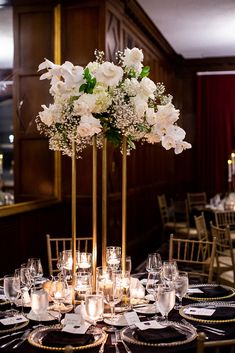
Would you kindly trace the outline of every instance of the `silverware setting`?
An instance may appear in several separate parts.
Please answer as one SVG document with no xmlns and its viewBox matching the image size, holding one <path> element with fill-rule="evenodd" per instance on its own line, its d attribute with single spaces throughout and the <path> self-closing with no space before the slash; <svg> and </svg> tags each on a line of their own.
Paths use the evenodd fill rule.
<svg viewBox="0 0 235 353">
<path fill-rule="evenodd" d="M 106 337 L 104 341 L 103 341 L 99 350 L 99 353 L 103 353 L 104 352 L 104 348 L 107 341 L 108 335 L 107 333 L 106 336 Z"/>
<path fill-rule="evenodd" d="M 17 335 L 21 333 L 23 333 L 27 330 L 22 330 L 24 331 L 19 331 L 8 334 L 0 337 L 0 340 L 5 338 Z"/>
<path fill-rule="evenodd" d="M 125 342 L 121 337 L 121 333 L 118 331 L 116 331 L 115 334 L 117 342 L 121 342 L 123 345 L 127 353 L 132 353 L 132 352 Z"/>
<path fill-rule="evenodd" d="M 221 336 L 225 335 L 225 331 L 223 330 L 212 327 L 211 327 L 204 325 L 197 325 L 200 327 L 208 331 L 209 332 L 219 335 L 223 335 Z"/>
<path fill-rule="evenodd" d="M 5 348 L 12 344 L 14 342 L 19 340 L 19 342 L 13 346 L 13 350 L 14 349 L 18 347 L 26 340 L 29 335 L 31 330 L 29 329 L 25 331 L 22 336 L 14 339 L 0 346 L 0 348 Z"/>
<path fill-rule="evenodd" d="M 118 343 L 116 337 L 116 333 L 112 333 L 111 336 L 111 341 L 112 345 L 116 346 L 115 347 L 115 351 L 116 353 L 120 353 L 118 346 Z"/>
</svg>

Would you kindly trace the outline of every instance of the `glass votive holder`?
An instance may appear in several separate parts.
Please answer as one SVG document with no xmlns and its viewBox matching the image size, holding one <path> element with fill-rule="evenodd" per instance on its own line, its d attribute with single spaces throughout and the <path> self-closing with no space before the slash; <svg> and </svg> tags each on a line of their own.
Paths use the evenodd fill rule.
<svg viewBox="0 0 235 353">
<path fill-rule="evenodd" d="M 96 294 L 85 295 L 85 306 L 86 314 L 90 320 L 92 320 L 94 323 L 95 324 L 97 320 L 102 318 L 104 310 L 104 300 L 102 295 Z"/>
<path fill-rule="evenodd" d="M 131 273 L 132 265 L 132 263 L 131 256 L 126 256 L 125 265 L 125 269 L 122 268 L 122 270 L 125 270 L 125 272 L 129 272 L 129 274 Z"/>
<path fill-rule="evenodd" d="M 85 272 L 86 271 L 91 271 L 92 263 L 92 255 L 91 253 L 83 252 L 79 252 L 78 257 L 78 269 Z"/>
<path fill-rule="evenodd" d="M 112 271 L 110 268 L 106 267 L 103 267 L 101 266 L 96 268 L 96 292 L 97 294 L 102 293 L 106 282 L 112 280 Z"/>
<path fill-rule="evenodd" d="M 75 275 L 74 281 L 74 285 L 75 301 L 79 301 L 85 300 L 85 296 L 89 294 L 92 294 L 92 277 L 91 273 L 86 271 L 87 272 L 77 272 Z"/>
<path fill-rule="evenodd" d="M 106 262 L 107 266 L 114 270 L 116 270 L 120 268 L 121 258 L 121 247 L 115 246 L 108 246 L 110 247 L 106 247 Z"/>
<path fill-rule="evenodd" d="M 72 271 L 73 261 L 72 250 L 70 249 L 68 250 L 63 250 L 62 253 L 62 257 L 60 261 L 61 261 L 61 267 L 65 270 Z M 77 266 L 79 256 L 79 252 L 77 250 L 76 255 L 76 270 L 78 266 L 78 264 Z"/>
</svg>

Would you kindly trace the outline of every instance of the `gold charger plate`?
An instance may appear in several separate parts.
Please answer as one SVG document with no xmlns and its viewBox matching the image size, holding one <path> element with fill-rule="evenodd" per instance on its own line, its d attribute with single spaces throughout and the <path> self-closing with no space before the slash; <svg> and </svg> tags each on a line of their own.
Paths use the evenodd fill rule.
<svg viewBox="0 0 235 353">
<path fill-rule="evenodd" d="M 226 318 L 226 309 L 230 311 L 232 307 L 233 308 L 235 312 L 235 304 L 234 304 L 227 302 L 221 302 L 215 301 L 217 302 L 207 302 L 195 303 L 184 306 L 179 310 L 179 314 L 186 319 L 202 323 L 214 323 L 214 324 L 235 322 L 235 315 L 233 319 L 211 319 L 208 315 L 208 319 L 202 318 L 201 319 L 199 315 L 187 314 L 185 312 L 186 309 L 191 307 L 200 308 L 214 309 L 219 308 L 224 308 L 224 315 Z"/>
<path fill-rule="evenodd" d="M 189 285 L 189 288 L 197 288 L 199 289 L 205 287 L 214 288 L 219 286 L 231 292 L 230 293 L 230 294 L 224 296 L 210 297 L 196 296 L 196 292 L 195 294 L 194 292 L 195 296 L 192 296 L 188 294 L 185 295 L 185 299 L 186 298 L 197 301 L 207 301 L 222 300 L 230 298 L 234 296 L 235 294 L 235 289 L 231 287 L 225 285 L 211 284 L 196 284 L 194 285 Z"/>
<path fill-rule="evenodd" d="M 173 326 L 174 328 L 179 330 L 179 332 L 184 334 L 186 335 L 186 339 L 181 341 L 169 342 L 153 343 L 141 341 L 138 339 L 134 337 L 135 328 L 128 327 L 123 329 L 121 332 L 121 338 L 128 343 L 129 343 L 141 346 L 162 347 L 171 347 L 183 345 L 188 343 L 192 341 L 197 338 L 197 333 L 196 329 L 192 326 L 186 325 L 181 323 L 170 321 L 168 322 L 169 326 Z M 157 328 L 156 330 L 156 335 L 157 333 Z"/>
<path fill-rule="evenodd" d="M 52 325 L 54 326 L 40 327 L 31 332 L 28 338 L 28 342 L 32 345 L 43 349 L 55 351 L 64 351 L 66 347 L 56 347 L 43 345 L 42 340 L 45 336 L 46 334 L 52 330 L 61 330 L 62 326 L 60 325 Z M 82 350 L 87 349 L 101 345 L 104 340 L 105 340 L 107 335 L 105 332 L 98 328 L 96 328 L 96 332 L 97 331 L 94 335 L 94 342 L 91 343 L 83 346 L 73 346 L 73 350 Z M 87 332 L 88 334 L 89 332 L 89 328 Z"/>
</svg>

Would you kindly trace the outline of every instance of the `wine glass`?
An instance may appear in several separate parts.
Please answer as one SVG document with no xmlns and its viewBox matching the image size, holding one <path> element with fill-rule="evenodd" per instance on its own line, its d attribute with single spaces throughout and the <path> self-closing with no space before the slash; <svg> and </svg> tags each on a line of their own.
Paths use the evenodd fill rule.
<svg viewBox="0 0 235 353">
<path fill-rule="evenodd" d="M 170 311 L 174 308 L 175 302 L 175 288 L 173 283 L 168 283 L 170 284 L 159 284 L 158 289 L 157 295 L 158 299 L 158 308 L 164 319 L 164 321 L 163 322 L 167 324 L 168 320 L 168 315 Z"/>
<path fill-rule="evenodd" d="M 7 313 L 10 315 L 14 315 L 19 312 L 13 308 L 13 305 L 16 301 L 18 298 L 20 294 L 20 280 L 12 274 L 10 275 L 5 275 L 4 278 L 4 293 L 7 299 L 10 301 L 11 307 L 10 311 Z"/>
<path fill-rule="evenodd" d="M 162 271 L 162 275 L 164 280 L 170 282 L 175 281 L 176 278 L 178 274 L 178 268 L 177 264 L 175 260 L 170 260 L 168 261 L 164 261 L 163 264 Z"/>
<path fill-rule="evenodd" d="M 41 318 L 42 314 L 46 313 L 49 303 L 48 298 L 48 294 L 45 290 L 41 289 L 39 290 L 33 289 L 31 293 L 31 306 L 33 313 L 37 315 L 38 320 L 38 324 L 37 327 L 43 326 L 41 324 Z"/>
<path fill-rule="evenodd" d="M 147 262 L 146 264 L 146 268 L 147 272 L 160 272 L 162 268 L 162 261 L 161 257 L 159 253 L 155 252 L 156 253 L 152 253 L 148 254 Z"/>
<path fill-rule="evenodd" d="M 132 263 L 131 256 L 126 256 L 125 265 L 125 271 L 131 273 L 132 265 Z"/>
<path fill-rule="evenodd" d="M 94 294 L 89 294 L 91 295 L 86 295 L 85 300 L 85 308 L 87 316 L 92 320 L 94 325 L 96 325 L 96 321 L 100 318 L 103 313 L 104 309 L 104 300 L 102 295 Z"/>
<path fill-rule="evenodd" d="M 43 271 L 41 262 L 40 258 L 29 258 L 27 262 L 27 267 L 29 270 L 31 276 L 34 282 L 34 287 L 35 287 L 37 279 L 41 279 L 43 275 Z"/>
<path fill-rule="evenodd" d="M 20 286 L 21 304 L 21 308 L 22 306 L 21 312 L 24 316 L 24 306 L 28 303 L 30 303 L 30 299 L 28 291 L 31 287 L 31 285 L 32 283 L 30 274 L 28 268 L 24 267 L 22 267 L 15 270 L 14 277 L 20 282 Z"/>
<path fill-rule="evenodd" d="M 146 290 L 149 294 L 153 296 L 155 302 L 156 312 L 157 312 L 157 299 L 158 286 L 160 285 L 161 281 L 161 274 L 158 272 L 149 272 L 148 275 L 146 286 Z M 157 316 L 154 317 L 157 318 Z"/>
<path fill-rule="evenodd" d="M 175 286 L 175 293 L 179 300 L 179 304 L 175 305 L 175 309 L 180 309 L 182 306 L 182 300 L 185 295 L 187 292 L 189 284 L 188 273 L 184 271 L 179 271 L 178 275 L 175 280 L 174 282 Z"/>
</svg>

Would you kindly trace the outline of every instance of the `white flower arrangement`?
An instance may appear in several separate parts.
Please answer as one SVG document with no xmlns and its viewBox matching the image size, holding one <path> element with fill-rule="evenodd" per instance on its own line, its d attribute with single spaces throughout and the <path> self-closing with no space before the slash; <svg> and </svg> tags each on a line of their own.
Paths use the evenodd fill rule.
<svg viewBox="0 0 235 353">
<path fill-rule="evenodd" d="M 46 69 L 45 73 L 41 75 L 40 79 L 50 79 L 50 93 L 55 101 L 47 107 L 42 105 L 43 110 L 39 114 L 36 120 L 39 131 L 49 137 L 49 149 L 62 151 L 62 153 L 71 156 L 72 152 L 72 140 L 76 143 L 77 157 L 85 147 L 92 144 L 92 136 L 97 135 L 98 146 L 102 146 L 104 136 L 115 145 L 121 145 L 123 136 L 126 136 L 129 150 L 135 147 L 135 141 L 145 141 L 149 143 L 161 143 L 166 150 L 173 148 L 176 154 L 180 153 L 185 149 L 191 148 L 191 144 L 184 141 L 185 131 L 175 124 L 179 118 L 179 112 L 171 102 L 173 97 L 165 94 L 165 86 L 161 83 L 156 84 L 148 77 L 150 68 L 142 64 L 144 58 L 142 50 L 137 48 L 130 49 L 128 48 L 121 52 L 116 53 L 117 65 L 111 62 L 104 61 L 104 52 L 95 51 L 96 61 L 88 63 L 87 67 L 76 66 L 67 61 L 61 65 L 57 65 L 46 59 L 39 66 L 39 71 Z"/>
</svg>

